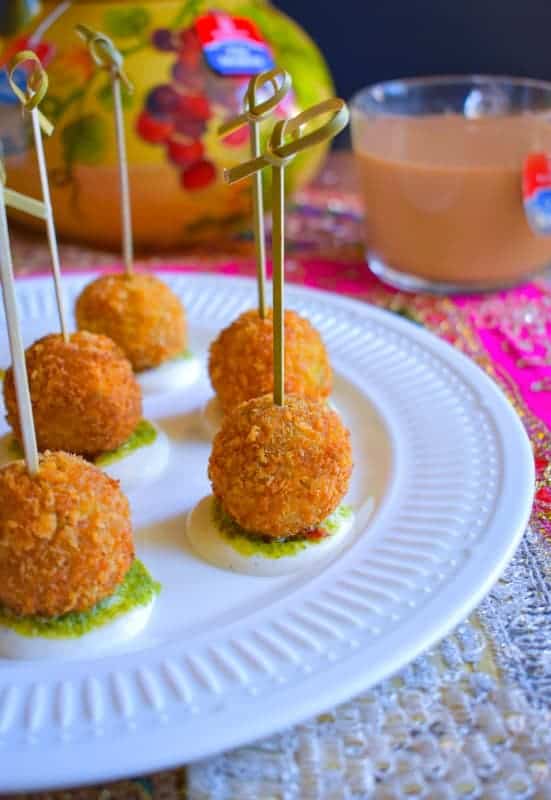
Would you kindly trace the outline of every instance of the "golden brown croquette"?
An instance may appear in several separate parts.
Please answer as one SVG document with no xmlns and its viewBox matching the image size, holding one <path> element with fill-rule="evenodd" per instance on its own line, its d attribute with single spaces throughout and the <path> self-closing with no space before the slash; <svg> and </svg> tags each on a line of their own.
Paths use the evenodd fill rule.
<svg viewBox="0 0 551 800">
<path fill-rule="evenodd" d="M 210 348 L 209 371 L 211 382 L 225 413 L 247 400 L 273 392 L 273 315 L 270 309 L 265 319 L 261 319 L 257 310 L 250 310 L 242 314 L 228 327 L 221 332 Z M 330 395 L 332 388 L 332 372 L 328 356 L 320 336 L 310 322 L 291 310 L 285 312 L 285 391 L 290 394 L 296 394 L 312 400 L 324 400 Z"/>
<path fill-rule="evenodd" d="M 58 334 L 46 336 L 33 344 L 25 352 L 38 447 L 42 450 L 59 450 L 91 456 L 117 448 L 132 434 L 142 416 L 141 392 L 129 362 L 118 347 L 107 337 L 85 332 L 78 332 L 71 335 L 68 343 Z M 21 438 L 12 369 L 5 374 L 4 395 L 7 412 L 7 420 L 20 442 Z"/>
<path fill-rule="evenodd" d="M 59 452 L 48 452 L 40 455 L 39 470 L 36 476 L 30 477 L 23 461 L 13 462 L 0 470 L 0 603 L 17 614 L 52 617 L 72 611 L 85 611 L 112 594 L 125 577 L 133 561 L 134 553 L 129 503 L 116 482 L 79 457 Z"/>
<path fill-rule="evenodd" d="M 337 413 L 330 409 L 326 403 L 309 401 L 297 396 L 287 396 L 284 406 L 275 406 L 271 395 L 245 402 L 228 414 L 214 440 L 209 465 L 209 474 L 214 494 L 228 514 L 245 530 L 272 537 L 283 537 L 301 533 L 320 525 L 338 506 L 347 491 L 352 468 L 352 457 L 349 433 Z"/>
<path fill-rule="evenodd" d="M 187 338 L 185 314 L 181 302 L 168 286 L 155 276 L 148 274 L 115 274 L 102 276 L 86 286 L 76 302 L 77 328 L 107 335 L 118 344 L 130 361 L 134 370 L 139 371 L 155 367 L 183 352 L 187 344 Z"/>
</svg>

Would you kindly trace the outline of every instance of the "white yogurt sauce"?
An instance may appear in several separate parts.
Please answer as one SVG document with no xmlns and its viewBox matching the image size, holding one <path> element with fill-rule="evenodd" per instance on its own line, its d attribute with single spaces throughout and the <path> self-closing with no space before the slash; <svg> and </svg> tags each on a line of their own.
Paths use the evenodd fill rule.
<svg viewBox="0 0 551 800">
<path fill-rule="evenodd" d="M 201 365 L 199 359 L 194 356 L 175 358 L 168 361 L 155 368 L 136 373 L 136 377 L 141 387 L 144 396 L 175 392 L 186 388 L 196 382 L 200 375 Z"/>
<path fill-rule="evenodd" d="M 120 481 L 122 490 L 126 493 L 153 482 L 163 473 L 168 463 L 170 454 L 170 445 L 167 435 L 154 424 L 157 434 L 155 441 L 150 444 L 141 446 L 121 458 L 106 465 L 98 465 L 101 470 L 111 477 Z"/>
<path fill-rule="evenodd" d="M 94 657 L 114 649 L 138 635 L 147 626 L 155 601 L 154 597 L 147 605 L 136 607 L 107 624 L 89 631 L 78 637 L 56 638 L 23 635 L 8 627 L 0 626 L 0 658 L 34 660 L 76 659 Z"/>
<path fill-rule="evenodd" d="M 327 537 L 317 541 L 307 542 L 305 547 L 292 554 L 273 558 L 264 555 L 260 552 L 246 555 L 238 551 L 224 534 L 220 532 L 215 520 L 214 509 L 214 495 L 209 495 L 201 500 L 189 514 L 187 518 L 187 538 L 194 553 L 208 563 L 221 569 L 253 576 L 266 577 L 282 576 L 306 569 L 323 560 L 338 553 L 345 545 L 354 526 L 355 516 L 352 512 L 346 517 L 339 520 L 338 528 Z"/>
</svg>

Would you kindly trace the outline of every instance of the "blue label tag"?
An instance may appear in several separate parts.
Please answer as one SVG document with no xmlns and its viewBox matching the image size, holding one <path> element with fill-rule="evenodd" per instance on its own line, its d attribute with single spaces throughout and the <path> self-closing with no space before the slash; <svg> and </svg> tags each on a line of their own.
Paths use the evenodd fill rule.
<svg viewBox="0 0 551 800">
<path fill-rule="evenodd" d="M 545 152 L 530 153 L 525 160 L 522 176 L 522 188 L 523 202 L 527 220 L 534 233 L 541 235 L 551 235 L 551 159 Z"/>
<path fill-rule="evenodd" d="M 543 234 L 547 235 L 551 234 L 551 188 L 546 188 L 538 190 L 524 203 L 525 209 L 529 223 L 535 233 Z"/>
<path fill-rule="evenodd" d="M 206 62 L 217 73 L 228 76 L 250 76 L 273 68 L 275 64 L 271 51 L 258 28 L 250 19 L 235 17 L 223 12 L 211 12 L 198 18 L 195 23 L 195 29 L 201 44 Z"/>
<path fill-rule="evenodd" d="M 205 46 L 204 55 L 209 66 L 217 72 L 223 75 L 252 75 L 274 68 L 274 62 L 273 58 L 265 46 L 259 43 L 239 41 L 215 43 Z"/>
</svg>

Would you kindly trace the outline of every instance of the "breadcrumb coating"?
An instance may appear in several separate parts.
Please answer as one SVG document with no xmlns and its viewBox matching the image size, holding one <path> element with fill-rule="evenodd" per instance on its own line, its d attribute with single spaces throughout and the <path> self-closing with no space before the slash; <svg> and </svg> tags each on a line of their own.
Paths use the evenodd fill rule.
<svg viewBox="0 0 551 800">
<path fill-rule="evenodd" d="M 265 319 L 261 319 L 257 310 L 250 310 L 240 315 L 230 326 L 223 330 L 210 347 L 209 372 L 211 382 L 225 414 L 244 401 L 273 392 L 273 310 L 268 311 Z M 319 333 L 309 321 L 289 309 L 285 314 L 285 391 L 289 394 L 297 394 L 312 400 L 324 400 L 330 395 L 332 388 L 332 372 L 328 356 Z"/>
<path fill-rule="evenodd" d="M 141 391 L 130 364 L 116 344 L 106 337 L 86 332 L 78 332 L 71 335 L 67 344 L 60 334 L 49 335 L 37 341 L 26 350 L 26 360 L 38 447 L 42 450 L 62 450 L 90 457 L 118 447 L 132 434 L 142 416 Z M 6 372 L 4 383 L 4 397 L 7 410 L 7 420 L 20 443 L 21 439 L 12 368 Z"/>
<path fill-rule="evenodd" d="M 120 346 L 136 372 L 155 367 L 185 350 L 187 341 L 185 312 L 179 299 L 168 286 L 155 276 L 150 274 L 136 273 L 130 276 L 123 274 L 104 275 L 87 285 L 76 302 L 76 316 L 78 328 L 109 336 Z"/>
<path fill-rule="evenodd" d="M 228 414 L 214 440 L 209 465 L 209 474 L 214 494 L 226 512 L 246 531 L 271 537 L 286 537 L 302 533 L 318 526 L 337 508 L 347 491 L 352 469 L 352 456 L 349 433 L 337 413 L 330 409 L 326 403 L 309 401 L 297 396 L 287 396 L 283 407 L 274 405 L 271 394 L 245 402 Z"/>
<path fill-rule="evenodd" d="M 40 456 L 39 472 L 33 477 L 29 476 L 23 461 L 14 462 L 0 470 L 0 603 L 17 614 L 52 617 L 72 611 L 85 611 L 112 594 L 125 577 L 134 559 L 134 551 L 129 504 L 118 483 L 79 457 L 60 452 L 46 452 Z"/>
</svg>

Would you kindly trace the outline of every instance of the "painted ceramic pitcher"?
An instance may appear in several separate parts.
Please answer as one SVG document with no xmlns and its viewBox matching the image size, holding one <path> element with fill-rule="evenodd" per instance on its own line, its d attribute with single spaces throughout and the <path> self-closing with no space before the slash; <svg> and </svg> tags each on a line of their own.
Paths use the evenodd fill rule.
<svg viewBox="0 0 551 800">
<path fill-rule="evenodd" d="M 74 33 L 75 24 L 83 23 L 110 36 L 125 56 L 125 71 L 134 85 L 134 93 L 124 95 L 135 238 L 141 249 L 172 247 L 219 235 L 222 228 L 238 228 L 250 219 L 250 192 L 242 183 L 229 187 L 223 182 L 222 169 L 247 158 L 249 148 L 246 128 L 220 141 L 215 134 L 221 121 L 241 111 L 247 78 L 219 74 L 207 66 L 195 26 L 196 19 L 213 9 L 211 0 L 71 0 L 41 3 L 37 0 L 13 0 L 12 11 L 3 19 L 4 35 L 0 67 L 4 67 L 15 51 L 29 47 L 37 52 L 47 69 L 51 87 L 41 108 L 55 125 L 55 133 L 46 144 L 56 222 L 61 235 L 97 246 L 118 247 L 120 239 L 115 134 L 112 121 L 112 100 L 108 75 L 96 70 L 85 44 Z M 316 46 L 296 24 L 262 0 L 217 0 L 216 10 L 253 21 L 267 41 L 278 64 L 292 74 L 293 91 L 276 111 L 284 117 L 331 95 L 332 89 L 330 75 Z M 0 75 L 0 132 L 12 188 L 38 195 L 38 178 L 28 132 L 7 82 L 5 69 Z M 297 159 L 288 170 L 291 191 L 314 175 L 324 154 L 320 148 Z"/>
</svg>

